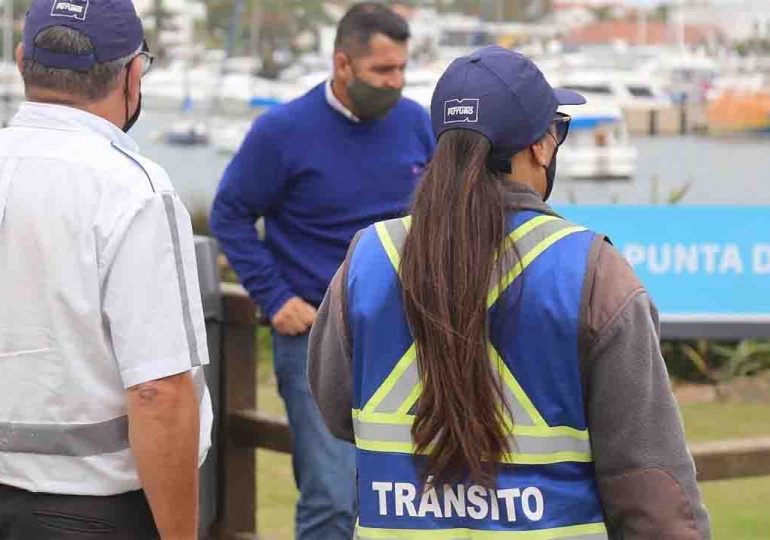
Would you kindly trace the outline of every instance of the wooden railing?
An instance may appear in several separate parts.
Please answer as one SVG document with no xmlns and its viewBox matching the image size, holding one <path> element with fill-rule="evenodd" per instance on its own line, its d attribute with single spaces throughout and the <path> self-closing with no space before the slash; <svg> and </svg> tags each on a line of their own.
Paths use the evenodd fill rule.
<svg viewBox="0 0 770 540">
<path fill-rule="evenodd" d="M 286 419 L 261 414 L 257 408 L 257 364 L 259 352 L 255 346 L 257 322 L 254 306 L 241 286 L 224 284 L 222 288 L 224 308 L 221 373 L 222 395 L 221 400 L 226 412 L 218 429 L 218 438 L 220 446 L 218 514 L 219 519 L 213 535 L 218 538 L 235 539 L 256 539 L 256 449 L 260 448 L 287 453 L 291 453 L 291 437 Z M 701 482 L 754 476 L 770 475 L 770 437 L 692 444 L 691 449 Z"/>
</svg>

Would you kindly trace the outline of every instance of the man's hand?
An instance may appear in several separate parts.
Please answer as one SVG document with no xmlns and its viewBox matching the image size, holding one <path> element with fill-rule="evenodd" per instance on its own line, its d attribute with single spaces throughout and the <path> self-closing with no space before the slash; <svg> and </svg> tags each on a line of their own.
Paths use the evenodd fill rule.
<svg viewBox="0 0 770 540">
<path fill-rule="evenodd" d="M 308 332 L 315 320 L 317 311 L 314 307 L 307 303 L 299 297 L 293 297 L 286 302 L 274 316 L 271 321 L 273 327 L 279 334 L 295 336 Z"/>
</svg>

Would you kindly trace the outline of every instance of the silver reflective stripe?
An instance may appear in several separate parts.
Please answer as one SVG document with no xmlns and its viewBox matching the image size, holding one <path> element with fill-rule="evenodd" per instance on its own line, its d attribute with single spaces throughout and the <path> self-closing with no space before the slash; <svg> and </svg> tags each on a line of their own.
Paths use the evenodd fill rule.
<svg viewBox="0 0 770 540">
<path fill-rule="evenodd" d="M 181 250 L 179 234 L 173 198 L 173 195 L 169 193 L 163 193 L 162 195 L 172 239 L 174 256 L 176 265 L 179 291 L 181 297 L 183 322 L 186 334 L 191 362 L 192 367 L 197 367 L 201 365 L 197 342 L 193 326 L 183 260 Z"/>
<path fill-rule="evenodd" d="M 18 159 L 14 158 L 7 158 L 5 165 L 0 173 L 0 226 L 3 223 L 7 201 L 9 195 L 11 179 L 16 170 L 18 163 Z"/>
<path fill-rule="evenodd" d="M 202 367 L 192 370 L 192 377 L 195 387 L 196 391 L 196 395 L 198 403 L 201 403 L 206 391 L 207 387 L 204 370 Z"/>
<path fill-rule="evenodd" d="M 394 385 L 391 390 L 373 411 L 380 413 L 395 413 L 411 394 L 414 388 L 419 382 L 419 373 L 417 361 L 413 360 L 408 367 Z"/>
<path fill-rule="evenodd" d="M 575 226 L 569 222 L 562 219 L 555 219 L 541 224 L 529 231 L 520 239 L 515 244 L 506 239 L 505 246 L 505 250 L 500 258 L 501 262 L 501 273 L 493 273 L 493 281 L 490 285 L 490 290 L 493 290 L 499 286 L 498 276 L 504 276 L 510 272 L 532 251 L 542 242 L 552 235 L 561 231 Z"/>
<path fill-rule="evenodd" d="M 590 454 L 590 444 L 588 440 L 583 440 L 568 436 L 560 435 L 536 436 L 518 434 L 514 436 L 509 436 L 508 440 L 511 450 L 523 454 L 547 454 L 565 452 L 575 452 L 585 454 Z M 380 442 L 394 442 L 412 445 L 411 426 L 403 424 L 391 424 L 367 422 L 356 419 L 354 425 L 356 437 L 361 439 Z"/>
<path fill-rule="evenodd" d="M 532 426 L 536 425 L 534 419 L 527 413 L 519 400 L 515 396 L 509 386 L 503 382 L 502 384 L 503 396 L 507 406 L 507 408 L 512 417 L 514 425 L 527 426 Z M 504 365 L 502 369 L 507 369 Z"/>
<path fill-rule="evenodd" d="M 122 416 L 102 423 L 86 424 L 39 424 L 17 423 L 0 423 L 0 452 L 82 457 L 119 452 L 129 448 L 128 429 L 128 417 Z"/>
</svg>

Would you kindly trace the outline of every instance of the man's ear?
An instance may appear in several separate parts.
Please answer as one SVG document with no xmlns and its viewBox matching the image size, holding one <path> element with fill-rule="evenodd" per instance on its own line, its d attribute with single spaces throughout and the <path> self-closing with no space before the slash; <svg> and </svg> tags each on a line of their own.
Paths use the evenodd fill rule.
<svg viewBox="0 0 770 540">
<path fill-rule="evenodd" d="M 333 66 L 335 75 L 348 75 L 352 67 L 350 59 L 347 54 L 340 50 L 336 50 L 334 54 L 333 59 Z"/>
<path fill-rule="evenodd" d="M 23 44 L 19 43 L 16 48 L 15 56 L 17 67 L 21 74 L 23 67 L 23 57 L 24 53 Z"/>
</svg>

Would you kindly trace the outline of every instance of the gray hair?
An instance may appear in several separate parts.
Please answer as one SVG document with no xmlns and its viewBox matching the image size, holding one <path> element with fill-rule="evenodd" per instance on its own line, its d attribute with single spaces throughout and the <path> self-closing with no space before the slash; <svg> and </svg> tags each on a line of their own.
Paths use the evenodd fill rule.
<svg viewBox="0 0 770 540">
<path fill-rule="evenodd" d="M 117 86 L 119 74 L 134 56 L 133 54 L 119 59 L 103 63 L 96 63 L 86 72 L 47 67 L 30 58 L 24 58 L 22 65 L 22 76 L 26 87 L 54 91 L 90 101 L 97 101 L 106 97 Z M 80 55 L 94 52 L 93 44 L 87 36 L 76 30 L 62 26 L 54 26 L 41 31 L 34 40 L 35 45 L 55 52 Z"/>
</svg>

